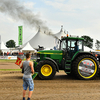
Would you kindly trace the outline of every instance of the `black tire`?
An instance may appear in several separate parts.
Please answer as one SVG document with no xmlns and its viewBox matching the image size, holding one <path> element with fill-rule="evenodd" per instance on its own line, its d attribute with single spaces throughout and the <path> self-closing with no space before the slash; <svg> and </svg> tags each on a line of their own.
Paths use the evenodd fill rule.
<svg viewBox="0 0 100 100">
<path fill-rule="evenodd" d="M 67 75 L 72 77 L 75 76 L 71 73 L 67 73 Z"/>
<path fill-rule="evenodd" d="M 87 80 L 92 79 L 93 79 L 97 76 L 98 72 L 98 63 L 96 59 L 94 59 L 96 58 L 90 55 L 81 55 L 83 56 L 78 56 L 80 57 L 76 58 L 72 65 L 72 73 L 77 77 L 75 78 Z"/>
<path fill-rule="evenodd" d="M 100 76 L 100 69 L 99 67 L 98 76 Z"/>
<path fill-rule="evenodd" d="M 48 80 L 53 78 L 55 75 L 56 71 L 56 67 L 54 63 L 48 60 L 42 60 L 44 61 L 40 61 L 38 64 L 36 69 L 38 73 L 39 78 L 42 79 Z"/>
</svg>

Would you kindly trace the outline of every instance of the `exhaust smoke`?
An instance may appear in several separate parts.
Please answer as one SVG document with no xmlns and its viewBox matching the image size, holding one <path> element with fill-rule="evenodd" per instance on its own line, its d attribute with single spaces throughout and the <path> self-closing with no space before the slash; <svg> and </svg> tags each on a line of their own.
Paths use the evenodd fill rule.
<svg viewBox="0 0 100 100">
<path fill-rule="evenodd" d="M 19 20 L 23 21 L 23 23 L 31 27 L 36 27 L 34 28 L 39 29 L 39 27 L 42 27 L 40 28 L 49 32 L 50 30 L 49 29 L 39 17 L 39 16 L 34 14 L 31 10 L 27 9 L 22 5 L 20 4 L 22 3 L 17 0 L 0 0 L 0 12 L 4 13 L 10 16 L 17 21 Z"/>
<path fill-rule="evenodd" d="M 15 20 L 18 21 L 18 20 L 22 21 L 25 25 L 29 25 L 28 26 L 33 28 L 34 26 L 37 30 L 38 29 L 41 27 L 42 30 L 46 31 L 45 34 L 48 35 L 52 36 L 57 39 L 59 38 L 52 33 L 52 32 L 44 23 L 39 17 L 39 16 L 34 14 L 31 10 L 24 8 L 26 7 L 20 4 L 22 3 L 17 0 L 0 0 L 0 12 L 4 13 L 10 16 Z"/>
</svg>

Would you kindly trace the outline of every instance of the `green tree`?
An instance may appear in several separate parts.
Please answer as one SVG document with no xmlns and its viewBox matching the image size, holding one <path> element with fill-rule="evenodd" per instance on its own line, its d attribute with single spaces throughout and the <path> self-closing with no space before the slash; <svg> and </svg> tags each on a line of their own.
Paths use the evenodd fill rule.
<svg viewBox="0 0 100 100">
<path fill-rule="evenodd" d="M 84 36 L 86 35 L 80 37 L 84 38 L 84 46 L 86 46 L 90 48 L 94 47 L 93 46 L 93 39 L 88 36 Z"/>
<path fill-rule="evenodd" d="M 6 47 L 11 48 L 12 48 L 16 46 L 16 44 L 14 40 L 10 40 L 6 42 Z"/>
<path fill-rule="evenodd" d="M 100 47 L 100 41 L 98 40 L 96 40 L 95 46 L 98 51 Z"/>
</svg>

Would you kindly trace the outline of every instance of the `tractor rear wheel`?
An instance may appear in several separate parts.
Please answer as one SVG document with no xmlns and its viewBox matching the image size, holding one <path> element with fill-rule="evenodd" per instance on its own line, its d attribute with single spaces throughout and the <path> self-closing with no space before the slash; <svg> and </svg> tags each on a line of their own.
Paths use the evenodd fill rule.
<svg viewBox="0 0 100 100">
<path fill-rule="evenodd" d="M 80 56 L 77 58 L 76 59 L 73 63 L 72 67 L 72 71 L 77 78 L 82 79 L 83 79 L 87 80 L 95 78 L 95 77 L 98 73 L 98 63 L 96 59 L 94 59 L 96 58 L 91 55 L 83 55 L 81 56 Z"/>
<path fill-rule="evenodd" d="M 42 60 L 44 61 L 40 61 L 37 66 L 38 75 L 40 79 L 52 79 L 55 75 L 56 71 L 56 67 L 54 63 L 48 60 Z"/>
</svg>

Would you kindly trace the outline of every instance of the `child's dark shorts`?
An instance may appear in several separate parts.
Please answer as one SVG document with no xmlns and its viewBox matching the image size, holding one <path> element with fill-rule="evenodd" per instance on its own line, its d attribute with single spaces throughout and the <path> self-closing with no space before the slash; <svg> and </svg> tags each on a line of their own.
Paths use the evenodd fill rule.
<svg viewBox="0 0 100 100">
<path fill-rule="evenodd" d="M 27 90 L 28 85 L 29 87 L 29 91 L 33 91 L 34 87 L 34 83 L 32 78 L 24 78 L 23 76 L 23 89 L 26 90 Z"/>
</svg>

